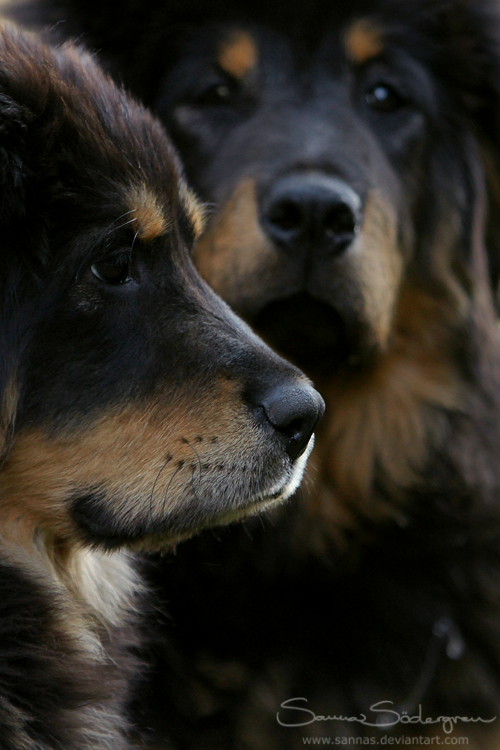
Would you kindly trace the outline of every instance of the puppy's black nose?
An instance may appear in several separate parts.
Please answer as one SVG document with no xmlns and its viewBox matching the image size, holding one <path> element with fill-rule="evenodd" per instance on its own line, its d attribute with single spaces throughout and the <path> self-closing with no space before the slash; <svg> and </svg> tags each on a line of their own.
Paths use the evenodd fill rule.
<svg viewBox="0 0 500 750">
<path fill-rule="evenodd" d="M 306 383 L 299 382 L 293 385 L 278 385 L 265 394 L 261 403 L 268 421 L 284 441 L 285 450 L 292 461 L 296 460 L 305 450 L 313 433 L 317 423 L 324 412 L 325 404 L 320 394 L 312 387 Z"/>
<path fill-rule="evenodd" d="M 279 246 L 289 250 L 298 250 L 309 247 L 316 252 L 340 253 L 352 243 L 361 223 L 361 200 L 357 193 L 341 180 L 315 172 L 292 174 L 275 182 L 262 201 L 262 220 L 268 234 Z"/>
</svg>

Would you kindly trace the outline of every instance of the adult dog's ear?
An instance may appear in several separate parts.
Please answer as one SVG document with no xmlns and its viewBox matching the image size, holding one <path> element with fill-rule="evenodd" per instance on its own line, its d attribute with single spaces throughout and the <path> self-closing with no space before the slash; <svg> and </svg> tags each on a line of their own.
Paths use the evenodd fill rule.
<svg viewBox="0 0 500 750">
<path fill-rule="evenodd" d="M 405 0 L 404 4 L 395 0 L 391 6 L 397 12 L 408 14 L 419 21 L 411 24 L 414 30 L 420 28 L 422 35 L 414 38 L 409 43 L 419 43 L 420 52 L 431 65 L 436 80 L 442 83 L 441 95 L 452 106 L 443 108 L 455 118 L 458 112 L 468 128 L 472 127 L 477 139 L 480 165 L 486 184 L 487 195 L 485 240 L 488 252 L 490 278 L 497 302 L 500 308 L 499 284 L 500 280 L 500 3 L 496 0 Z M 461 130 L 452 119 L 448 124 L 454 131 Z"/>
<path fill-rule="evenodd" d="M 495 0 L 455 0 L 446 4 L 444 12 L 446 42 L 444 46 L 446 53 L 440 58 L 439 73 L 445 77 L 448 90 L 453 91 L 456 98 L 475 130 L 479 144 L 483 171 L 486 182 L 487 200 L 486 241 L 489 263 L 489 273 L 497 305 L 500 309 L 500 4 Z"/>
</svg>

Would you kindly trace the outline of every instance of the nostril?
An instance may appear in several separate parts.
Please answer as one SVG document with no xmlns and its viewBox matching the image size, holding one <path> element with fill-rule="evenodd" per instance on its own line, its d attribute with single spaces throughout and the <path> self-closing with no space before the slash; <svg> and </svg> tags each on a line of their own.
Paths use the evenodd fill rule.
<svg viewBox="0 0 500 750">
<path fill-rule="evenodd" d="M 324 401 L 318 392 L 311 386 L 305 383 L 290 385 L 283 385 L 273 388 L 262 400 L 262 406 L 268 421 L 284 441 L 285 450 L 292 461 L 296 460 L 306 449 L 317 423 L 324 411 Z"/>
<path fill-rule="evenodd" d="M 269 222 L 280 229 L 286 232 L 298 229 L 302 223 L 302 215 L 300 209 L 297 204 L 290 200 L 282 201 L 272 206 L 269 212 L 268 219 Z"/>
<path fill-rule="evenodd" d="M 303 428 L 303 422 L 301 418 L 296 418 L 291 421 L 288 425 L 282 427 L 282 432 L 292 439 L 296 440 L 300 434 Z"/>
<path fill-rule="evenodd" d="M 356 230 L 356 218 L 351 208 L 347 204 L 341 203 L 329 209 L 326 213 L 324 223 L 326 231 L 333 236 L 339 236 L 347 234 L 354 234 Z"/>
</svg>

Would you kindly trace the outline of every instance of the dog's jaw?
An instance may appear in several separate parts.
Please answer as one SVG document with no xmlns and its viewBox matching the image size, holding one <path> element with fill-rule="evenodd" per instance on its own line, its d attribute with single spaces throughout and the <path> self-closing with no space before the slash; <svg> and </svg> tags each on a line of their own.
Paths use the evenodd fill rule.
<svg viewBox="0 0 500 750">
<path fill-rule="evenodd" d="M 290 472 L 286 478 L 275 484 L 266 491 L 250 497 L 243 505 L 236 509 L 232 509 L 220 516 L 217 526 L 221 526 L 243 521 L 251 517 L 273 509 L 286 501 L 294 495 L 301 483 L 306 467 L 308 459 L 314 447 L 316 437 L 312 435 L 305 450 L 294 463 Z M 178 544 L 189 539 L 194 535 L 200 532 L 204 529 L 200 528 L 176 535 L 162 541 L 149 539 L 134 546 L 140 549 L 146 549 L 150 551 L 158 551 L 162 554 L 174 552 Z"/>
</svg>

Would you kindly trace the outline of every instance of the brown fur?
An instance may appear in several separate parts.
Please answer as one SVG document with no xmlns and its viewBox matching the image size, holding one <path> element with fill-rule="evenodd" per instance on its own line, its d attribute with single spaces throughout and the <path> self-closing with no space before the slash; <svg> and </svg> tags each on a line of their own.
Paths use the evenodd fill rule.
<svg viewBox="0 0 500 750">
<path fill-rule="evenodd" d="M 466 388 L 452 360 L 453 332 L 450 328 L 450 312 L 428 294 L 410 285 L 405 285 L 396 308 L 394 329 L 387 352 L 377 359 L 373 366 L 320 384 L 328 406 L 327 417 L 318 433 L 315 449 L 311 458 L 306 509 L 323 535 L 325 545 L 330 537 L 341 543 L 344 531 L 355 528 L 360 515 L 375 520 L 404 517 L 406 507 L 400 505 L 407 490 L 420 481 L 420 472 L 427 463 L 430 451 L 441 443 L 446 433 L 446 422 L 443 410 L 460 410 L 466 399 Z M 376 472 L 382 472 L 394 502 L 372 501 Z M 304 541 L 308 546 L 312 539 L 305 532 Z"/>
<path fill-rule="evenodd" d="M 346 52 L 349 59 L 356 64 L 361 65 L 382 54 L 384 47 L 382 31 L 370 19 L 359 19 L 352 24 L 347 30 L 344 37 Z"/>
<path fill-rule="evenodd" d="M 224 299 L 242 314 L 252 314 L 255 303 L 262 305 L 264 295 L 272 299 L 284 286 L 283 277 L 290 276 L 288 292 L 293 293 L 293 286 L 301 283 L 301 279 L 294 277 L 287 257 L 266 236 L 259 222 L 254 180 L 247 178 L 237 185 L 207 228 L 195 249 L 195 260 L 198 268 L 205 279 Z M 392 323 L 393 308 L 398 295 L 403 267 L 402 254 L 397 233 L 395 215 L 389 201 L 374 190 L 368 198 L 363 226 L 348 256 L 330 260 L 331 270 L 326 273 L 324 268 L 318 268 L 311 276 L 311 281 L 328 296 L 333 284 L 348 283 L 352 286 L 361 317 L 366 321 L 369 344 L 381 349 L 386 349 Z"/>
<path fill-rule="evenodd" d="M 372 330 L 377 346 L 382 349 L 386 348 L 392 325 L 393 309 L 397 299 L 403 270 L 402 254 L 398 242 L 396 219 L 390 203 L 374 190 L 367 200 L 363 227 L 352 247 L 352 268 L 347 268 L 346 275 L 353 277 L 354 284 L 359 285 L 363 309 L 363 316 Z"/>
<path fill-rule="evenodd" d="M 252 298 L 263 280 L 272 280 L 274 270 L 280 262 L 280 253 L 266 237 L 258 221 L 255 194 L 255 182 L 251 179 L 246 179 L 238 185 L 209 225 L 195 248 L 195 259 L 198 269 L 210 285 L 217 290 L 229 303 L 240 309 L 247 309 L 246 295 Z M 243 286 L 235 282 L 242 278 L 252 280 Z"/>
<path fill-rule="evenodd" d="M 165 234 L 169 225 L 169 222 L 165 215 L 164 210 L 158 203 L 156 196 L 149 191 L 145 185 L 141 185 L 132 189 L 129 191 L 128 202 L 132 213 L 132 217 L 136 223 L 138 237 L 145 242 L 151 241 Z"/>
<path fill-rule="evenodd" d="M 181 194 L 185 203 L 187 213 L 191 220 L 195 239 L 198 239 L 201 235 L 205 227 L 206 221 L 206 210 L 202 203 L 198 200 L 193 191 L 186 186 L 182 185 Z"/>
<path fill-rule="evenodd" d="M 1 500 L 0 506 L 4 519 L 2 535 L 13 536 L 12 525 L 17 531 L 17 519 L 22 518 L 22 531 L 49 528 L 52 533 L 65 539 L 76 537 L 65 500 L 72 489 L 102 487 L 113 497 L 114 512 L 131 518 L 131 512 L 139 517 L 151 513 L 159 519 L 178 509 L 183 503 L 187 485 L 202 495 L 204 485 L 221 472 L 236 471 L 239 466 L 244 467 L 244 454 L 258 447 L 257 439 L 244 433 L 245 411 L 232 394 L 237 390 L 230 384 L 206 404 L 191 395 L 185 399 L 177 398 L 174 407 L 163 406 L 157 401 L 142 405 L 124 407 L 99 418 L 86 427 L 52 434 L 40 429 L 27 429 L 19 433 L 0 476 Z M 227 403 L 233 397 L 235 403 L 227 409 Z M 154 546 L 163 545 L 160 535 Z M 230 449 L 232 457 L 229 465 L 227 456 Z"/>
<path fill-rule="evenodd" d="M 238 80 L 242 80 L 256 67 L 258 60 L 258 50 L 255 42 L 249 33 L 243 31 L 235 30 L 222 44 L 219 50 L 218 57 L 218 62 L 221 68 Z"/>
</svg>

